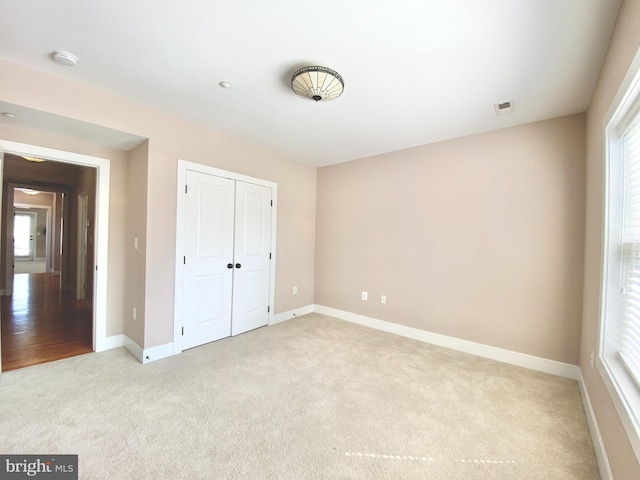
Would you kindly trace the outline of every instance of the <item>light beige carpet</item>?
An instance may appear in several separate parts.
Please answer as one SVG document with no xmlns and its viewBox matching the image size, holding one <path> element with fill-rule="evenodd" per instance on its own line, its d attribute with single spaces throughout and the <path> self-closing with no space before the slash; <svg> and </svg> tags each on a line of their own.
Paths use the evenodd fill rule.
<svg viewBox="0 0 640 480">
<path fill-rule="evenodd" d="M 405 479 L 596 480 L 598 471 L 576 382 L 463 354 L 314 314 L 186 351 L 180 355 L 142 366 L 122 348 L 5 373 L 0 378 L 0 450 L 4 453 L 79 453 L 80 479 Z"/>
</svg>

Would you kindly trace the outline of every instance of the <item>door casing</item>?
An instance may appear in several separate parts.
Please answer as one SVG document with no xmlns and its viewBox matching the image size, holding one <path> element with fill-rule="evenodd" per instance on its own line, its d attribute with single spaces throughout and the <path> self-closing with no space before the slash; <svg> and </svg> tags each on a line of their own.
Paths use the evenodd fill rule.
<svg viewBox="0 0 640 480">
<path fill-rule="evenodd" d="M 61 162 L 96 168 L 97 179 L 96 188 L 96 201 L 95 240 L 94 244 L 95 254 L 95 267 L 93 322 L 93 350 L 99 352 L 107 349 L 106 325 L 107 313 L 107 296 L 109 201 L 110 160 L 92 156 L 0 139 L 0 152 L 13 154 L 21 156 L 31 156 Z"/>
<path fill-rule="evenodd" d="M 77 257 L 76 296 L 77 301 L 86 299 L 87 269 L 86 262 L 87 258 L 88 214 L 88 194 L 80 194 L 78 197 L 78 220 L 77 225 L 78 229 L 77 234 Z"/>
<path fill-rule="evenodd" d="M 184 271 L 183 256 L 185 240 L 184 236 L 185 216 L 185 203 L 184 187 L 186 180 L 186 172 L 189 170 L 202 173 L 264 186 L 272 189 L 273 208 L 271 220 L 271 243 L 272 261 L 270 275 L 269 302 L 270 308 L 268 315 L 268 325 L 273 324 L 274 314 L 276 267 L 276 245 L 277 205 L 277 183 L 224 170 L 184 160 L 179 159 L 177 177 L 176 247 L 175 268 L 175 275 L 174 330 L 174 337 L 173 341 L 174 355 L 182 352 L 183 301 Z"/>
</svg>

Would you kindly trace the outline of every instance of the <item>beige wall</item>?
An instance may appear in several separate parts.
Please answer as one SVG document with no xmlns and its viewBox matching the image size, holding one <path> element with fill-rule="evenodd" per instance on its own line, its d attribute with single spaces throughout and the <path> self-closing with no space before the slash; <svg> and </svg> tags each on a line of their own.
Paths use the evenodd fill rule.
<svg viewBox="0 0 640 480">
<path fill-rule="evenodd" d="M 123 98 L 6 62 L 0 62 L 0 91 L 4 101 L 131 133 L 149 139 L 146 234 L 146 265 L 144 347 L 148 348 L 171 342 L 173 338 L 173 317 L 177 160 L 183 159 L 272 181 L 278 183 L 276 297 L 274 309 L 277 313 L 313 303 L 316 168 L 263 151 L 233 139 L 221 137 L 205 129 L 150 109 Z M 124 265 L 110 278 L 125 277 Z M 298 295 L 292 295 L 293 285 L 298 285 Z M 127 311 L 124 318 L 128 320 L 132 315 Z M 38 144 L 51 146 L 39 139 Z M 126 182 L 117 188 L 125 188 Z"/>
<path fill-rule="evenodd" d="M 125 245 L 127 271 L 127 288 L 125 296 L 125 315 L 127 319 L 124 326 L 124 333 L 130 338 L 140 345 L 144 345 L 145 315 L 146 254 L 147 192 L 148 141 L 145 142 L 129 152 L 129 156 L 127 168 L 127 191 L 126 236 Z M 138 240 L 138 249 L 134 250 L 134 240 L 137 236 Z M 132 315 L 134 306 L 137 311 L 135 321 Z M 150 297 L 148 301 L 154 301 Z"/>
<path fill-rule="evenodd" d="M 640 46 L 640 2 L 636 0 L 622 2 L 617 22 L 587 116 L 587 168 L 585 258 L 583 321 L 580 363 L 588 392 L 599 424 L 615 479 L 628 480 L 640 478 L 640 466 L 633 452 L 611 399 L 597 370 L 591 369 L 589 359 L 591 351 L 597 352 L 600 300 L 600 288 L 603 228 L 604 165 L 603 122 L 634 56 Z"/>
<path fill-rule="evenodd" d="M 433 332 L 568 363 L 578 363 L 581 312 L 585 159 L 585 116 L 580 114 L 428 145 L 319 169 L 318 178 L 315 303 Z M 361 301 L 361 291 L 368 291 L 369 301 Z M 380 295 L 387 295 L 387 305 L 381 305 Z"/>
</svg>

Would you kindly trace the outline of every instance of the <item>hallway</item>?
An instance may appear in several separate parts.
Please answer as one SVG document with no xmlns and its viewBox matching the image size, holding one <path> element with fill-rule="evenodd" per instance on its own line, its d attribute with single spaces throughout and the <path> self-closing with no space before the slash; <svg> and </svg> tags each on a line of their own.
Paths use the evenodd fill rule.
<svg viewBox="0 0 640 480">
<path fill-rule="evenodd" d="M 2 372 L 92 352 L 92 309 L 83 301 L 76 300 L 70 292 L 61 292 L 60 277 L 45 273 L 35 274 L 15 274 L 14 279 L 14 295 L 1 297 Z"/>
</svg>

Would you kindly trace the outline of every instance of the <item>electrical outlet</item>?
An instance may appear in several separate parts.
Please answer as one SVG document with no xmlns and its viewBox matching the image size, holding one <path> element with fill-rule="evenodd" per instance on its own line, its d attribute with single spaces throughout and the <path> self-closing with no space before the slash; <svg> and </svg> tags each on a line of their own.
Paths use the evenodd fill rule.
<svg viewBox="0 0 640 480">
<path fill-rule="evenodd" d="M 594 356 L 595 358 L 594 352 L 595 351 L 591 350 L 590 355 L 590 367 L 593 368 L 594 366 Z"/>
<path fill-rule="evenodd" d="M 381 304 L 386 304 L 386 295 L 381 295 Z"/>
<path fill-rule="evenodd" d="M 293 295 L 297 295 L 298 291 L 298 287 L 297 286 L 293 286 Z"/>
<path fill-rule="evenodd" d="M 363 291 L 361 297 L 363 301 L 367 301 L 368 299 L 368 293 L 365 291 Z"/>
<path fill-rule="evenodd" d="M 137 316 L 137 311 L 136 307 L 133 307 L 133 311 L 132 316 L 133 314 L 133 319 L 135 320 Z"/>
</svg>

